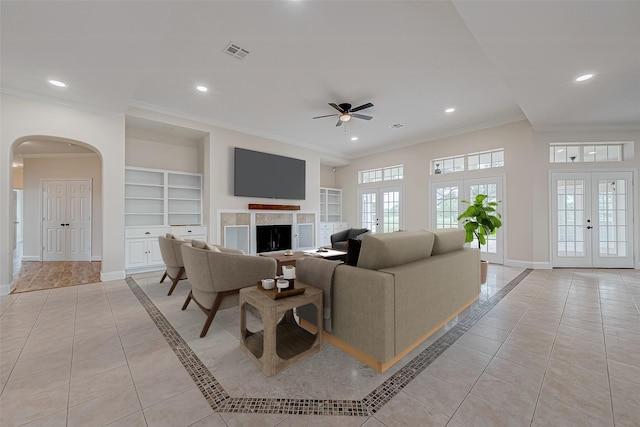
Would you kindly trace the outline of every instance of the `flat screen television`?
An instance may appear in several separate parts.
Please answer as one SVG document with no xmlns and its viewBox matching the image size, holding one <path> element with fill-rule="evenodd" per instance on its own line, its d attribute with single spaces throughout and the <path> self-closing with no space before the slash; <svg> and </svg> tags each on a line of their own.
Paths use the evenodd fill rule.
<svg viewBox="0 0 640 427">
<path fill-rule="evenodd" d="M 249 150 L 236 147 L 234 155 L 234 196 L 280 199 L 305 200 L 305 186 L 306 164 L 304 160 Z"/>
</svg>

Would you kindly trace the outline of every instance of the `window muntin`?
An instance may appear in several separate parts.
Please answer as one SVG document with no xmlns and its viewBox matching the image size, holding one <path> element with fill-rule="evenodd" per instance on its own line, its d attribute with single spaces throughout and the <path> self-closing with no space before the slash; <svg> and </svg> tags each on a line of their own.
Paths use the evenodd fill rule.
<svg viewBox="0 0 640 427">
<path fill-rule="evenodd" d="M 550 143 L 550 163 L 568 163 L 591 162 L 618 162 L 623 160 L 623 152 L 621 143 L 581 144 L 566 144 Z"/>
<path fill-rule="evenodd" d="M 470 153 L 463 155 L 431 160 L 432 166 L 433 174 L 451 173 L 458 172 L 484 169 L 500 167 L 504 166 L 504 149 L 498 149 L 490 151 L 474 153 Z"/>
<path fill-rule="evenodd" d="M 378 182 L 384 181 L 403 180 L 403 165 L 397 165 L 388 167 L 376 169 L 360 171 L 358 173 L 358 180 L 359 184 Z"/>
</svg>

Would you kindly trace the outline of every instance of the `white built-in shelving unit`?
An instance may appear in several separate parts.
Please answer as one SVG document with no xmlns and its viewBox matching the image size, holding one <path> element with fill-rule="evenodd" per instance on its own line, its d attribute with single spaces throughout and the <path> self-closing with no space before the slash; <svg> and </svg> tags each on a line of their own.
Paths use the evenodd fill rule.
<svg viewBox="0 0 640 427">
<path fill-rule="evenodd" d="M 342 221 L 342 189 L 320 187 L 320 216 L 319 239 L 319 245 L 323 247 L 331 247 L 330 236 L 337 232 L 348 228 L 348 224 Z"/>
<path fill-rule="evenodd" d="M 207 227 L 202 225 L 202 174 L 164 170 L 128 167 L 125 170 L 125 268 L 129 271 L 155 270 L 164 266 L 160 255 L 157 236 L 170 233 L 180 237 L 203 240 L 207 240 Z"/>
</svg>

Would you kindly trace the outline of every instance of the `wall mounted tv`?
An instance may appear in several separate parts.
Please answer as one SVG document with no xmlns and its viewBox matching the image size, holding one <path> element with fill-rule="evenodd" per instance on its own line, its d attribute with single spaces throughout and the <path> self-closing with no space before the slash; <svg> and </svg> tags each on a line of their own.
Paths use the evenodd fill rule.
<svg viewBox="0 0 640 427">
<path fill-rule="evenodd" d="M 234 196 L 300 200 L 305 200 L 305 188 L 306 162 L 303 160 L 260 152 L 235 147 L 234 157 Z"/>
</svg>

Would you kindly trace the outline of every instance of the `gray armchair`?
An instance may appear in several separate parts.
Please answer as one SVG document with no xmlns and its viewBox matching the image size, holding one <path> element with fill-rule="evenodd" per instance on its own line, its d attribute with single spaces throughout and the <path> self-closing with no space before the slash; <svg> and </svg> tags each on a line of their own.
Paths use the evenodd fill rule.
<svg viewBox="0 0 640 427">
<path fill-rule="evenodd" d="M 266 278 L 274 278 L 276 274 L 277 263 L 274 258 L 246 255 L 240 250 L 210 245 L 203 242 L 193 241 L 191 245 L 182 245 L 182 253 L 185 266 L 192 288 L 181 310 L 186 309 L 192 299 L 207 316 L 200 337 L 205 336 L 224 298 L 228 296 L 238 294 L 241 288 L 255 286 L 259 280 Z"/>
<path fill-rule="evenodd" d="M 365 228 L 359 229 L 350 228 L 350 229 L 343 230 L 330 236 L 332 247 L 334 249 L 346 251 L 347 249 L 347 244 L 348 240 L 362 234 L 369 232 L 369 230 Z"/>
<path fill-rule="evenodd" d="M 173 237 L 158 236 L 161 255 L 166 267 L 166 269 L 159 283 L 164 283 L 165 278 L 169 277 L 172 281 L 172 285 L 167 295 L 171 295 L 179 281 L 187 278 L 185 272 L 181 249 L 181 245 L 188 243 L 187 241 Z"/>
</svg>

